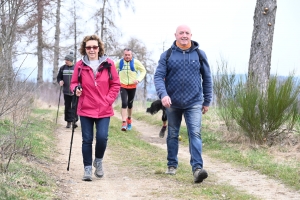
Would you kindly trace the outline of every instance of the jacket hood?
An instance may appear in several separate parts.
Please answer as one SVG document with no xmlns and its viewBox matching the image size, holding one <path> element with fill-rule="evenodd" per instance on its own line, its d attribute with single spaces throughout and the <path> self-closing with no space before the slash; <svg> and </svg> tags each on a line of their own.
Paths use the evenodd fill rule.
<svg viewBox="0 0 300 200">
<path fill-rule="evenodd" d="M 83 56 L 82 59 L 83 63 L 87 65 L 88 66 L 90 66 L 90 62 L 87 55 Z M 108 56 L 104 54 L 102 57 L 99 57 L 99 62 L 100 64 L 106 60 L 107 60 Z"/>
</svg>

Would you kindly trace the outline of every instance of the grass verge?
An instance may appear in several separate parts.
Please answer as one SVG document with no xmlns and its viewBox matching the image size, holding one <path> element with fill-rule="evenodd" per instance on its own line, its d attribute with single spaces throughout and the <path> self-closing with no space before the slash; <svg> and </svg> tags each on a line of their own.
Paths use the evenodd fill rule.
<svg viewBox="0 0 300 200">
<path fill-rule="evenodd" d="M 46 162 L 51 162 L 50 158 L 52 153 L 52 147 L 55 146 L 54 139 L 54 129 L 55 125 L 52 120 L 56 112 L 48 109 L 34 109 L 30 117 L 29 123 L 26 127 L 26 132 L 30 133 L 29 137 L 24 139 L 31 145 L 31 149 L 28 155 L 23 156 L 17 155 L 14 160 L 10 164 L 7 173 L 0 173 L 0 199 L 11 199 L 9 200 L 18 199 L 54 199 L 53 190 L 57 189 L 56 187 L 55 180 L 42 170 L 42 165 L 47 165 Z"/>
</svg>

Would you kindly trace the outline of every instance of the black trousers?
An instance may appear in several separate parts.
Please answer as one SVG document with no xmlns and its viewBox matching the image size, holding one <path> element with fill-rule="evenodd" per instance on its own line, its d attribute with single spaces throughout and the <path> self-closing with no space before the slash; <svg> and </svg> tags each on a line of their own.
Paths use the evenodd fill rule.
<svg viewBox="0 0 300 200">
<path fill-rule="evenodd" d="M 123 88 L 121 88 L 120 93 L 121 93 L 122 107 L 124 109 L 128 107 L 128 109 L 132 109 L 133 105 L 133 103 L 136 91 L 136 88 L 129 89 Z"/>
<path fill-rule="evenodd" d="M 64 116 L 65 121 L 70 122 L 72 122 L 74 118 L 75 110 L 74 106 L 71 105 L 74 103 L 73 96 L 67 95 L 64 94 L 64 102 L 65 108 L 64 112 L 65 118 Z M 78 121 L 78 116 L 77 114 L 75 120 Z"/>
</svg>

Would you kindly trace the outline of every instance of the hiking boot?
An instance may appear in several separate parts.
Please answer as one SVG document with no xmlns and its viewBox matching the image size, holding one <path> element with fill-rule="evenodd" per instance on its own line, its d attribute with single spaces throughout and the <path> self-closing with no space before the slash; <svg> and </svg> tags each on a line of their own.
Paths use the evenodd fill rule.
<svg viewBox="0 0 300 200">
<path fill-rule="evenodd" d="M 84 175 L 82 179 L 84 181 L 92 181 L 92 167 L 90 166 L 86 166 L 84 169 Z"/>
<path fill-rule="evenodd" d="M 132 124 L 131 126 L 132 120 L 127 118 L 126 120 L 127 124 L 127 130 L 131 130 L 132 128 Z"/>
<path fill-rule="evenodd" d="M 163 126 L 160 131 L 159 136 L 160 138 L 164 138 L 165 132 L 166 130 L 166 126 Z"/>
<path fill-rule="evenodd" d="M 176 174 L 176 168 L 172 166 L 170 167 L 168 167 L 167 172 L 166 170 L 165 174 L 174 175 Z"/>
<path fill-rule="evenodd" d="M 94 161 L 93 165 L 96 169 L 94 173 L 95 176 L 99 178 L 103 177 L 104 174 L 102 166 L 102 161 L 97 161 L 99 162 Z"/>
<path fill-rule="evenodd" d="M 208 174 L 204 169 L 198 168 L 194 171 L 193 177 L 194 175 L 194 182 L 196 183 L 200 183 L 209 176 L 208 175 Z"/>
<path fill-rule="evenodd" d="M 123 131 L 126 131 L 127 130 L 127 126 L 126 122 L 124 122 L 123 121 L 122 126 L 121 130 Z"/>
<path fill-rule="evenodd" d="M 67 124 L 66 128 L 70 128 L 71 126 L 71 122 L 67 122 Z"/>
</svg>

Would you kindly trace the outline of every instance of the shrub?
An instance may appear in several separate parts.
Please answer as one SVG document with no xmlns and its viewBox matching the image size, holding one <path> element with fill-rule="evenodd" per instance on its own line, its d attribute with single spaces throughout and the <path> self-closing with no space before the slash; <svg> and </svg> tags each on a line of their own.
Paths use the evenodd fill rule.
<svg viewBox="0 0 300 200">
<path fill-rule="evenodd" d="M 227 73 L 227 65 L 223 65 L 218 70 L 217 74 L 214 77 L 214 90 L 217 98 L 220 116 L 224 120 L 228 130 L 239 130 L 249 138 L 253 142 L 261 144 L 270 138 L 274 134 L 280 134 L 279 130 L 283 128 L 290 131 L 293 128 L 299 117 L 298 108 L 298 99 L 300 88 L 298 83 L 293 75 L 283 78 L 276 76 L 271 76 L 267 87 L 267 91 L 261 91 L 261 88 L 253 81 L 248 81 L 247 77 L 243 80 L 241 77 L 239 78 L 234 74 Z"/>
</svg>

